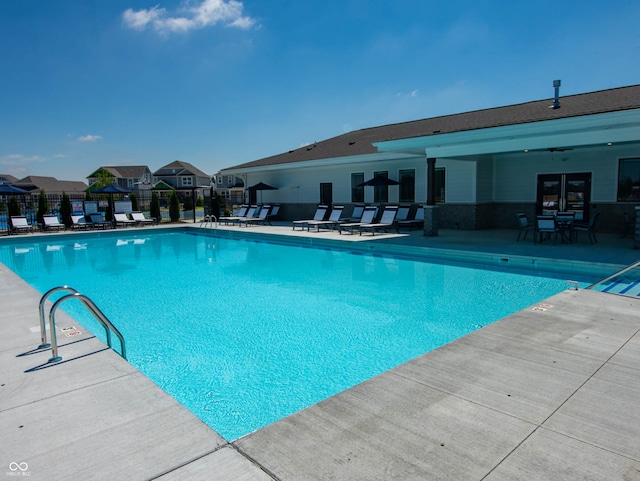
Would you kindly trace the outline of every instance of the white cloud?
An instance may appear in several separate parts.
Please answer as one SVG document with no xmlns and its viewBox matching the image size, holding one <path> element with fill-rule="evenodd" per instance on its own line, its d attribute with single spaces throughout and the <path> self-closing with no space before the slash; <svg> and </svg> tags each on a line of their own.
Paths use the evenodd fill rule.
<svg viewBox="0 0 640 481">
<path fill-rule="evenodd" d="M 89 135 L 91 134 L 83 136 L 77 138 L 78 143 L 79 142 L 94 142 L 101 139 L 102 137 L 103 136 L 95 135 Z"/>
<path fill-rule="evenodd" d="M 143 9 L 136 11 L 128 8 L 123 14 L 123 22 L 127 27 L 138 30 L 142 30 L 149 26 L 157 31 L 162 33 L 175 32 L 183 32 L 207 27 L 222 23 L 227 26 L 246 30 L 252 28 L 255 24 L 255 20 L 248 16 L 243 16 L 243 4 L 235 0 L 203 0 L 198 4 L 191 7 L 184 3 L 179 14 L 173 15 L 167 13 L 166 9 L 156 6 L 150 9 Z"/>
<path fill-rule="evenodd" d="M 36 155 L 27 156 L 22 154 L 8 154 L 0 157 L 0 165 L 7 166 L 15 166 L 33 163 L 36 162 L 41 162 L 45 160 L 43 157 Z"/>
</svg>

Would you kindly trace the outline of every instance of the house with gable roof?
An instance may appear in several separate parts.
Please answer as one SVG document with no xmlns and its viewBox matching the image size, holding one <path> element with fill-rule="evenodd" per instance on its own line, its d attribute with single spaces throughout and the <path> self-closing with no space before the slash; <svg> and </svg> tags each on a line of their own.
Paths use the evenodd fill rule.
<svg viewBox="0 0 640 481">
<path fill-rule="evenodd" d="M 211 176 L 205 173 L 191 164 L 177 160 L 160 168 L 153 173 L 154 183 L 162 181 L 178 190 L 191 190 L 195 188 L 209 188 L 211 185 Z"/>
<path fill-rule="evenodd" d="M 524 212 L 530 219 L 537 214 L 571 211 L 584 222 L 599 212 L 599 231 L 618 232 L 622 227 L 625 214 L 635 216 L 635 207 L 640 205 L 640 85 L 636 85 L 560 97 L 558 81 L 554 97 L 512 105 L 356 130 L 310 145 L 265 158 L 222 169 L 219 174 L 243 178 L 245 187 L 264 182 L 278 189 L 264 192 L 264 202 L 281 204 L 281 218 L 294 219 L 312 215 L 317 204 L 344 204 L 348 207 L 357 203 L 395 203 L 425 205 L 429 211 L 436 212 L 439 227 L 465 229 L 512 228 L 516 226 L 515 213 Z M 387 177 L 400 183 L 392 186 L 364 187 L 358 185 L 376 176 Z"/>
<path fill-rule="evenodd" d="M 90 186 L 94 184 L 100 180 L 100 173 L 105 172 L 112 175 L 114 179 L 114 184 L 121 188 L 133 191 L 150 190 L 152 181 L 152 174 L 150 170 L 147 166 L 101 166 L 87 177 L 88 182 Z"/>
</svg>

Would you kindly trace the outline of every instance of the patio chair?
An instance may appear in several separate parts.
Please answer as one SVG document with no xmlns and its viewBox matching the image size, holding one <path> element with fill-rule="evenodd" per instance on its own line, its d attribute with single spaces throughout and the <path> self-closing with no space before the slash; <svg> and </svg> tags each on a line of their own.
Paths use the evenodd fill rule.
<svg viewBox="0 0 640 481">
<path fill-rule="evenodd" d="M 339 224 L 339 234 L 342 234 L 343 230 L 353 235 L 354 230 L 359 229 L 361 225 L 368 224 L 372 224 L 376 215 L 377 211 L 377 206 L 366 206 L 363 211 L 362 218 L 361 216 L 360 222 L 356 222 Z"/>
<path fill-rule="evenodd" d="M 62 223 L 60 223 L 57 215 L 54 214 L 50 215 L 43 215 L 43 223 L 42 227 L 43 231 L 63 230 L 67 227 Z"/>
<path fill-rule="evenodd" d="M 137 225 L 135 221 L 128 218 L 126 213 L 122 212 L 120 213 L 114 213 L 114 224 L 117 229 L 117 226 L 122 226 L 124 229 L 125 227 Z"/>
<path fill-rule="evenodd" d="M 131 217 L 134 222 L 135 222 L 136 226 L 147 225 L 155 225 L 156 223 L 155 219 L 150 218 L 146 218 L 143 212 L 137 211 L 133 211 L 135 212 L 131 212 Z"/>
<path fill-rule="evenodd" d="M 399 232 L 398 226 L 398 222 L 409 220 L 408 219 L 410 211 L 410 206 L 400 206 L 396 215 L 394 223 L 397 232 L 398 230 Z"/>
<path fill-rule="evenodd" d="M 86 219 L 85 215 L 81 214 L 83 215 L 72 215 L 71 218 L 72 223 L 71 225 L 71 229 L 74 230 L 85 230 L 90 228 L 91 226 L 86 220 Z"/>
<path fill-rule="evenodd" d="M 577 243 L 577 236 L 578 232 L 586 232 L 589 238 L 591 244 L 597 243 L 597 239 L 594 230 L 596 221 L 599 214 L 600 213 L 596 212 L 590 218 L 588 222 L 574 222 L 573 227 L 573 233 L 574 239 Z"/>
<path fill-rule="evenodd" d="M 293 221 L 292 226 L 293 231 L 298 227 L 302 230 L 308 226 L 308 221 L 317 221 L 324 220 L 324 218 L 328 209 L 328 205 L 318 205 L 315 213 L 313 219 L 297 220 Z"/>
<path fill-rule="evenodd" d="M 575 218 L 575 212 L 556 212 L 556 226 L 561 239 L 561 243 L 572 243 L 574 239 L 574 235 L 573 230 Z"/>
<path fill-rule="evenodd" d="M 317 232 L 319 232 L 321 227 L 329 229 L 334 229 L 341 221 L 340 219 L 344 210 L 344 206 L 339 205 L 333 207 L 330 215 L 327 220 L 322 220 L 316 221 L 312 220 L 307 222 L 307 231 L 310 231 L 310 227 L 315 227 Z"/>
<path fill-rule="evenodd" d="M 517 213 L 516 216 L 518 220 L 519 226 L 519 230 L 517 238 L 517 242 L 519 242 L 521 236 L 524 232 L 524 237 L 521 239 L 525 240 L 529 231 L 535 231 L 536 225 L 529 223 L 528 219 L 524 213 Z"/>
<path fill-rule="evenodd" d="M 541 215 L 537 216 L 536 223 L 536 228 L 534 236 L 534 243 L 542 242 L 543 240 L 551 238 L 550 237 L 552 233 L 554 236 L 554 245 L 556 244 L 558 233 L 555 216 L 551 215 Z"/>
<path fill-rule="evenodd" d="M 33 225 L 29 224 L 27 218 L 24 216 L 11 216 L 10 219 L 11 233 L 33 232 Z"/>
<path fill-rule="evenodd" d="M 261 224 L 265 225 L 267 222 L 267 218 L 269 213 L 271 209 L 271 205 L 262 205 L 259 209 L 254 211 L 254 216 L 252 217 L 238 218 L 239 228 L 244 224 L 245 226 Z"/>
<path fill-rule="evenodd" d="M 412 231 L 414 227 L 419 228 L 424 225 L 424 208 L 419 205 L 414 215 L 413 219 L 404 220 L 400 220 L 396 222 L 396 229 L 398 233 L 402 227 L 408 226 L 410 231 Z"/>
<path fill-rule="evenodd" d="M 395 219 L 398 212 L 398 206 L 386 206 L 381 217 L 380 221 L 378 223 L 364 224 L 359 226 L 359 235 L 362 235 L 363 231 L 370 231 L 374 237 L 376 231 L 384 231 L 386 232 L 388 228 L 392 228 L 394 225 Z"/>
<path fill-rule="evenodd" d="M 93 213 L 89 215 L 90 222 L 89 225 L 94 229 L 98 228 L 99 229 L 105 229 L 112 226 L 111 222 L 105 221 L 101 213 Z"/>
</svg>

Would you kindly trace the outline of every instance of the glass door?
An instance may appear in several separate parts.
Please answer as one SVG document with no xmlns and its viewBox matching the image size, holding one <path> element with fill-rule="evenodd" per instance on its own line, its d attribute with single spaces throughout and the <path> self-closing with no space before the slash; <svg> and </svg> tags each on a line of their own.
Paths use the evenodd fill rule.
<svg viewBox="0 0 640 481">
<path fill-rule="evenodd" d="M 538 180 L 536 210 L 538 214 L 550 215 L 554 215 L 560 212 L 574 212 L 576 220 L 582 220 L 587 221 L 589 217 L 589 209 L 591 186 L 591 173 L 574 173 L 572 174 L 547 174 L 538 176 Z"/>
</svg>

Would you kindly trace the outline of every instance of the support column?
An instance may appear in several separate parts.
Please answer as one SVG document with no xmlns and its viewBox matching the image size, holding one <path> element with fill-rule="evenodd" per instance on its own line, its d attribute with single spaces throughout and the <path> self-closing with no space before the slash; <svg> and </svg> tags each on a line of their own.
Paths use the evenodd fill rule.
<svg viewBox="0 0 640 481">
<path fill-rule="evenodd" d="M 640 249 L 640 206 L 636 206 L 635 209 L 635 218 L 634 239 L 634 249 Z"/>
<path fill-rule="evenodd" d="M 424 236 L 438 236 L 439 216 L 439 208 L 436 204 L 435 200 L 436 196 L 435 187 L 435 172 L 436 158 L 431 158 L 427 157 L 427 204 L 424 208 Z"/>
<path fill-rule="evenodd" d="M 436 202 L 435 201 L 436 192 L 435 191 L 435 170 L 436 158 L 431 158 L 427 157 L 427 206 L 435 206 Z"/>
</svg>

